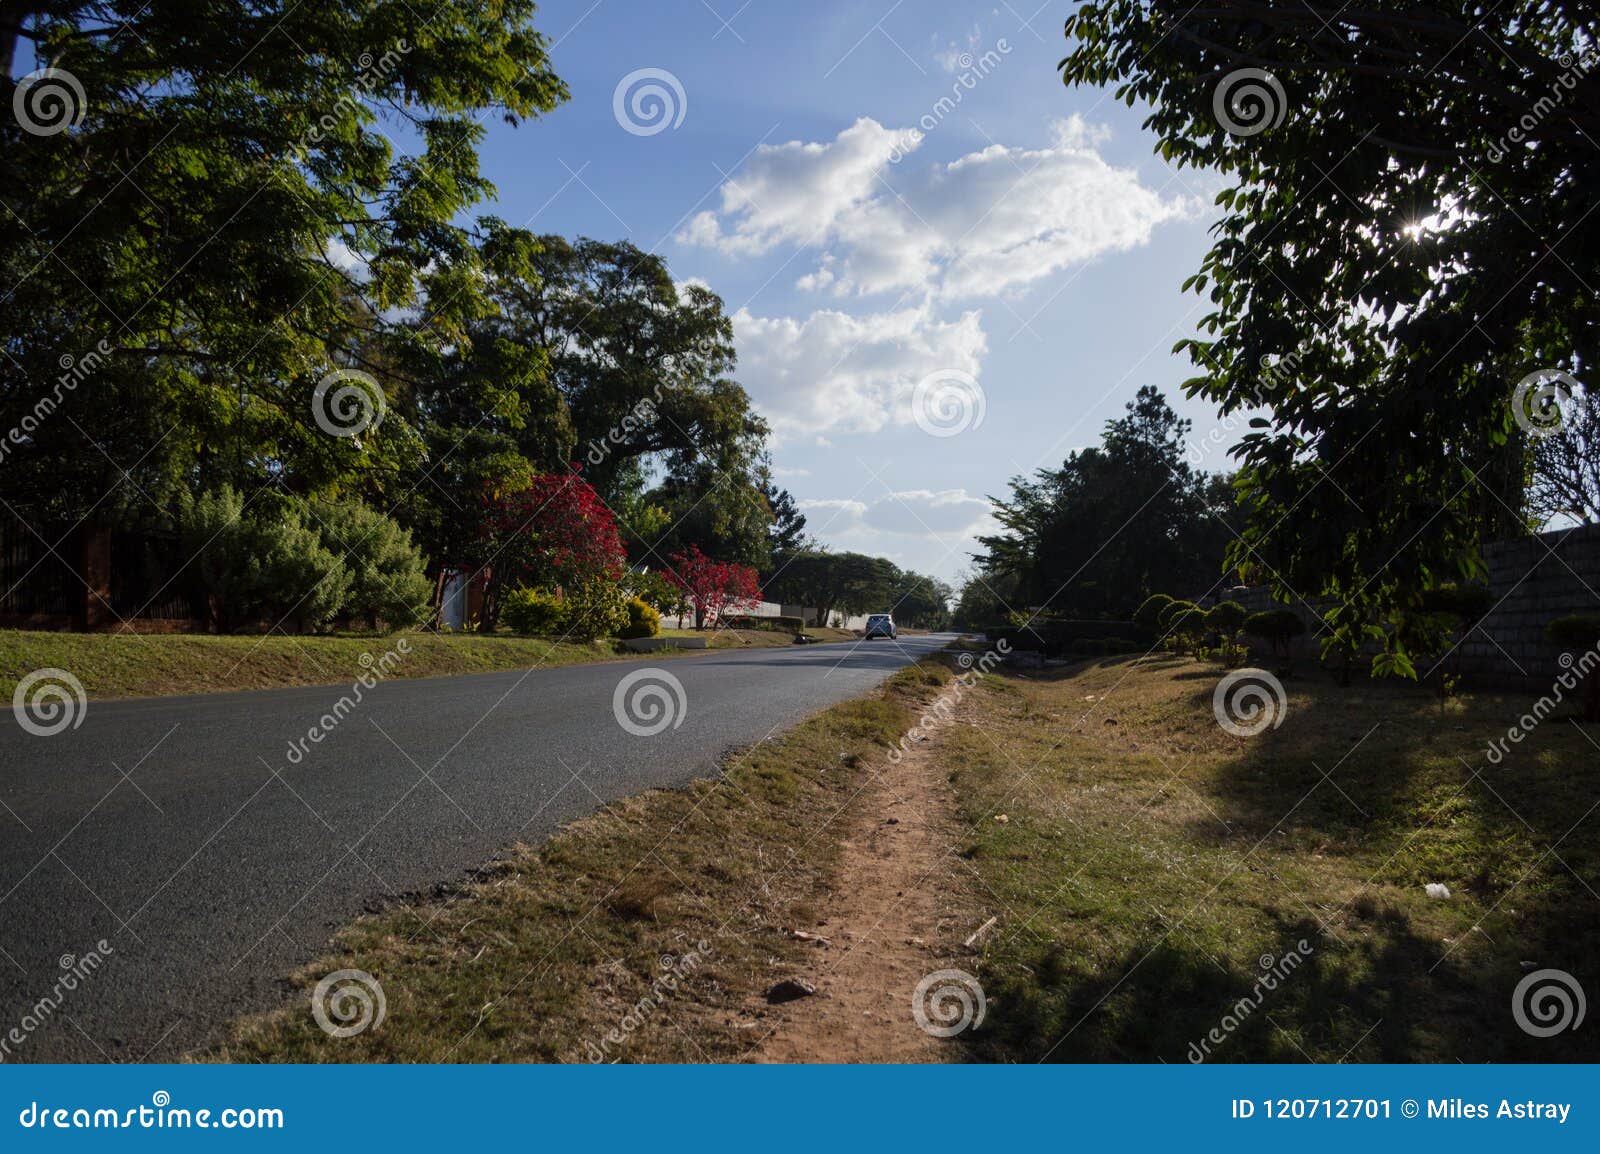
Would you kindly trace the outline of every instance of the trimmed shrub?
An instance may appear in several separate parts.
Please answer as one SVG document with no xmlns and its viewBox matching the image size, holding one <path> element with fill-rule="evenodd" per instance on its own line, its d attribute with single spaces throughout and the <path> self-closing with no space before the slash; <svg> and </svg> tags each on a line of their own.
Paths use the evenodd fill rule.
<svg viewBox="0 0 1600 1154">
<path fill-rule="evenodd" d="M 1229 635 L 1239 632 L 1249 615 L 1243 606 L 1236 602 L 1224 601 L 1219 603 L 1206 613 L 1206 624 L 1211 628 Z"/>
<path fill-rule="evenodd" d="M 628 621 L 619 635 L 624 639 L 656 637 L 660 632 L 660 614 L 640 597 L 636 596 L 628 600 L 627 606 Z"/>
<path fill-rule="evenodd" d="M 553 594 L 529 587 L 518 587 L 507 594 L 501 615 L 507 626 L 517 633 L 525 635 L 558 635 L 564 631 L 567 614 L 567 605 Z"/>
<path fill-rule="evenodd" d="M 1172 629 L 1174 620 L 1178 614 L 1193 611 L 1199 611 L 1199 607 L 1194 602 L 1185 600 L 1172 600 L 1157 612 L 1157 623 L 1162 630 Z"/>
<path fill-rule="evenodd" d="M 1152 632 L 1158 632 L 1161 624 L 1160 615 L 1165 608 L 1173 603 L 1174 599 L 1168 595 L 1159 593 L 1148 597 L 1135 613 L 1133 619 L 1137 623 Z"/>
<path fill-rule="evenodd" d="M 784 632 L 800 632 L 805 627 L 802 619 L 797 616 L 758 617 L 746 614 L 723 614 L 718 619 L 718 624 L 728 628 L 751 629 L 760 629 Z"/>
<path fill-rule="evenodd" d="M 1198 639 L 1207 629 L 1207 613 L 1197 607 L 1191 607 L 1178 610 L 1169 617 L 1167 627 L 1174 634 L 1188 640 Z"/>
<path fill-rule="evenodd" d="M 1568 647 L 1590 647 L 1600 644 L 1600 616 L 1570 615 L 1552 620 L 1548 625 L 1546 631 L 1548 638 L 1557 645 Z"/>
<path fill-rule="evenodd" d="M 1243 631 L 1250 635 L 1267 641 L 1274 652 L 1287 656 L 1291 639 L 1305 631 L 1305 625 L 1301 618 L 1291 610 L 1285 608 L 1264 611 L 1252 614 L 1246 618 L 1243 624 Z"/>
</svg>

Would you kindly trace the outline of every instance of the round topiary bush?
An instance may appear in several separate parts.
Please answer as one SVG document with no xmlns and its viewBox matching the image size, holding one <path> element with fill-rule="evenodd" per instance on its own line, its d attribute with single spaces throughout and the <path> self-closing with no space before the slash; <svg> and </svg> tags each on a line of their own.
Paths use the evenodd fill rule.
<svg viewBox="0 0 1600 1154">
<path fill-rule="evenodd" d="M 1171 629 L 1174 621 L 1179 614 L 1191 611 L 1198 611 L 1199 607 L 1194 602 L 1185 600 L 1172 600 L 1158 612 L 1157 617 L 1158 625 L 1163 629 Z"/>
<path fill-rule="evenodd" d="M 1287 608 L 1263 611 L 1249 615 L 1242 624 L 1243 631 L 1248 635 L 1265 640 L 1276 654 L 1288 656 L 1291 640 L 1305 631 L 1305 624 L 1297 614 Z"/>
<path fill-rule="evenodd" d="M 1234 601 L 1222 601 L 1206 613 L 1206 624 L 1211 628 L 1229 635 L 1239 632 L 1249 615 L 1243 606 Z"/>
<path fill-rule="evenodd" d="M 635 596 L 627 602 L 628 621 L 619 635 L 624 639 L 656 637 L 660 632 L 660 614 L 640 597 Z"/>
<path fill-rule="evenodd" d="M 1136 623 L 1153 632 L 1160 628 L 1160 613 L 1175 600 L 1165 593 L 1156 593 L 1147 598 L 1135 613 L 1133 619 Z"/>
</svg>

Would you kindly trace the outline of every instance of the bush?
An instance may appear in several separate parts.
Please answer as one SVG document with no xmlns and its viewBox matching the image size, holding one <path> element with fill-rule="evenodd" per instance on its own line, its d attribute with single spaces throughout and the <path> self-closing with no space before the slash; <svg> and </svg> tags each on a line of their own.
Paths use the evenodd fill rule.
<svg viewBox="0 0 1600 1154">
<path fill-rule="evenodd" d="M 1214 606 L 1206 615 L 1206 625 L 1220 632 L 1231 635 L 1239 631 L 1249 615 L 1243 606 L 1236 602 L 1224 601 Z"/>
<path fill-rule="evenodd" d="M 656 610 L 659 615 L 674 611 L 684 595 L 662 573 L 654 571 L 630 571 L 623 577 L 622 586 L 624 591 Z"/>
<path fill-rule="evenodd" d="M 508 592 L 502 611 L 502 619 L 514 632 L 525 635 L 559 635 L 566 629 L 567 605 L 554 595 L 531 587 L 521 587 Z"/>
<path fill-rule="evenodd" d="M 1194 602 L 1185 600 L 1172 600 L 1167 604 L 1159 609 L 1156 616 L 1159 627 L 1164 630 L 1172 629 L 1174 620 L 1179 614 L 1191 611 L 1199 611 L 1199 607 Z"/>
<path fill-rule="evenodd" d="M 802 618 L 795 616 L 756 617 L 748 614 L 723 614 L 718 620 L 718 624 L 729 628 L 752 629 L 761 629 L 785 632 L 798 632 L 803 630 L 804 624 Z"/>
<path fill-rule="evenodd" d="M 597 578 L 571 586 L 566 591 L 565 601 L 567 613 L 564 631 L 570 640 L 588 640 L 619 635 L 629 624 L 629 598 L 617 584 L 602 578 Z"/>
<path fill-rule="evenodd" d="M 339 609 L 339 614 L 364 621 L 369 627 L 403 628 L 414 624 L 427 614 L 432 592 L 424 557 L 412 541 L 411 534 L 391 518 L 355 500 L 314 500 L 309 504 L 310 522 L 317 530 L 323 547 L 340 559 L 350 574 L 349 590 Z"/>
<path fill-rule="evenodd" d="M 1196 606 L 1179 610 L 1169 616 L 1167 627 L 1172 633 L 1187 640 L 1197 639 L 1206 631 L 1207 623 L 1207 613 Z"/>
<path fill-rule="evenodd" d="M 1152 632 L 1158 632 L 1161 624 L 1160 615 L 1165 608 L 1173 603 L 1174 599 L 1169 595 L 1157 593 L 1147 598 L 1135 613 L 1133 619 L 1137 623 Z"/>
<path fill-rule="evenodd" d="M 220 631 L 264 624 L 272 628 L 288 624 L 299 631 L 320 629 L 333 619 L 346 600 L 351 584 L 350 573 L 338 557 L 325 548 L 298 500 L 267 496 L 249 505 L 229 485 L 184 502 L 178 517 L 182 547 L 192 559 L 190 572 L 207 601 L 209 622 Z"/>
<path fill-rule="evenodd" d="M 1243 622 L 1243 632 L 1267 641 L 1274 652 L 1287 656 L 1291 639 L 1305 631 L 1305 625 L 1299 616 L 1289 609 L 1274 609 L 1251 614 Z"/>
<path fill-rule="evenodd" d="M 1600 616 L 1571 615 L 1552 620 L 1547 627 L 1547 636 L 1555 644 L 1571 648 L 1586 648 L 1600 644 Z"/>
<path fill-rule="evenodd" d="M 619 635 L 626 639 L 656 637 L 660 632 L 660 614 L 637 595 L 627 601 L 628 622 Z"/>
</svg>

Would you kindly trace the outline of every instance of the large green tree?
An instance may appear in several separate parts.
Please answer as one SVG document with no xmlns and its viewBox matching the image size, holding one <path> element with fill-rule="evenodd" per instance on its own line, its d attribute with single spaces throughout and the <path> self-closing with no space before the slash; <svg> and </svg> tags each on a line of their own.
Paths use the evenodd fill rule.
<svg viewBox="0 0 1600 1154">
<path fill-rule="evenodd" d="M 425 351 L 439 356 L 470 341 L 476 324 L 494 312 L 490 259 L 515 264 L 500 225 L 469 223 L 464 215 L 494 192 L 478 168 L 477 148 L 491 114 L 513 122 L 546 112 L 566 97 L 526 0 L 285 0 L 172 2 L 23 0 L 0 8 L 0 259 L 0 424 L 33 426 L 7 455 L 6 501 L 41 520 L 147 515 L 180 492 L 308 474 L 307 485 L 383 476 L 419 444 L 405 376 L 389 374 Z M 371 370 L 388 396 L 384 420 L 355 436 L 330 436 L 313 417 L 317 384 L 336 368 Z M 66 360 L 77 370 L 63 386 Z"/>
<path fill-rule="evenodd" d="M 1412 654 L 1433 644 L 1422 596 L 1439 583 L 1482 576 L 1477 544 L 1488 534 L 1517 530 L 1527 451 L 1510 405 L 1515 385 L 1535 369 L 1584 372 L 1594 366 L 1600 329 L 1600 234 L 1593 213 L 1600 195 L 1600 92 L 1592 76 L 1600 24 L 1593 5 L 1543 0 L 1480 2 L 1222 0 L 1197 6 L 1175 0 L 1104 0 L 1081 5 L 1065 22 L 1071 49 L 1060 67 L 1068 85 L 1112 86 L 1120 100 L 1144 108 L 1160 154 L 1174 164 L 1223 174 L 1214 245 L 1188 286 L 1212 302 L 1197 339 L 1182 342 L 1201 373 L 1187 387 L 1230 413 L 1265 405 L 1271 413 L 1242 443 L 1243 481 L 1252 516 L 1234 560 L 1258 562 L 1280 592 L 1332 596 L 1331 642 L 1347 651 L 1366 639 L 1384 641 L 1378 670 L 1413 673 Z"/>
<path fill-rule="evenodd" d="M 1197 595 L 1219 583 L 1230 535 L 1231 491 L 1226 480 L 1196 471 L 1185 458 L 1185 441 L 1191 423 L 1178 418 L 1156 388 L 1143 386 L 1123 417 L 1108 421 L 1101 445 L 1072 453 L 1060 468 L 1040 470 L 1031 478 L 1014 478 L 1009 499 L 993 501 L 1001 531 L 981 538 L 980 573 L 995 588 L 1015 591 L 1007 598 L 1016 612 L 1028 608 L 1076 617 L 1127 617 L 1153 591 Z"/>
</svg>

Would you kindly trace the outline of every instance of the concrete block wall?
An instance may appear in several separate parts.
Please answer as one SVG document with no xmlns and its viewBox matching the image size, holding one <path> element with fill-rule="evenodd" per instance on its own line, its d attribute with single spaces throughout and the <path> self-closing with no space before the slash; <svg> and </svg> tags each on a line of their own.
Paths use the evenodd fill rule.
<svg viewBox="0 0 1600 1154">
<path fill-rule="evenodd" d="M 1552 619 L 1573 614 L 1600 616 L 1600 524 L 1564 530 L 1490 544 L 1484 550 L 1490 588 L 1496 605 L 1450 658 L 1449 667 L 1478 684 L 1546 686 L 1563 670 L 1558 661 L 1563 650 L 1547 641 L 1544 630 Z M 1332 604 L 1324 599 L 1291 603 L 1307 626 L 1300 648 L 1315 654 L 1321 614 Z M 1237 601 L 1251 612 L 1283 607 L 1264 587 L 1226 589 L 1220 598 Z"/>
</svg>

